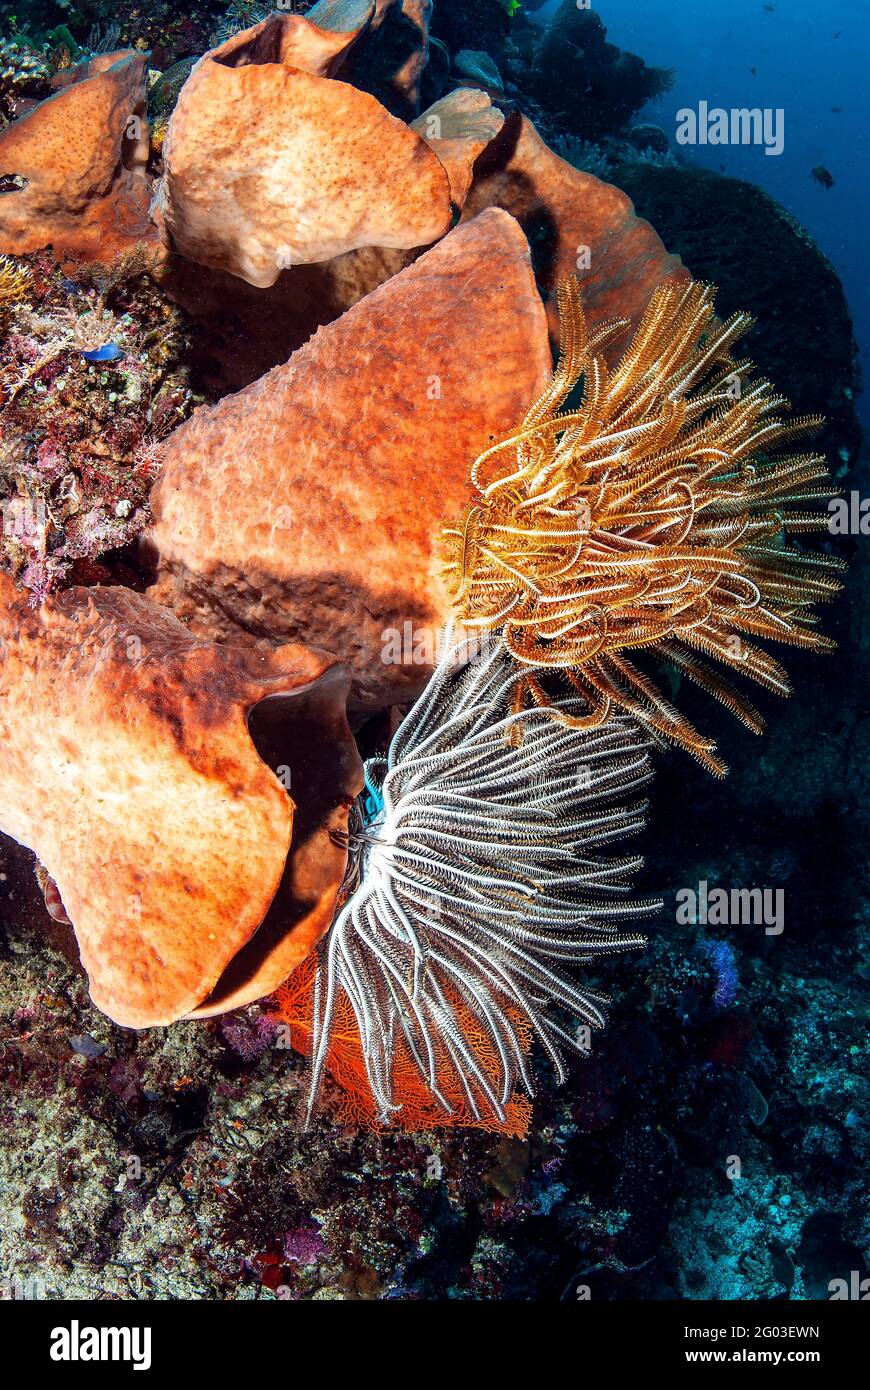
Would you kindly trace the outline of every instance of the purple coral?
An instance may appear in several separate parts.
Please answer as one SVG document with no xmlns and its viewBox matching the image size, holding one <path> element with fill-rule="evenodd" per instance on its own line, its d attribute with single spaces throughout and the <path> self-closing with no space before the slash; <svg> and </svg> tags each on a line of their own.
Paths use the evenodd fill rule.
<svg viewBox="0 0 870 1390">
<path fill-rule="evenodd" d="M 284 1233 L 283 1242 L 283 1254 L 286 1261 L 307 1265 L 313 1264 L 327 1252 L 321 1236 L 320 1230 L 313 1221 L 305 1220 L 297 1227 Z"/>
<path fill-rule="evenodd" d="M 258 1060 L 268 1048 L 272 1046 L 277 1038 L 278 1028 L 273 1018 L 267 1014 L 261 1014 L 251 1017 L 238 1013 L 223 1015 L 218 1025 L 220 1036 L 224 1043 L 244 1061 L 251 1062 Z"/>
</svg>

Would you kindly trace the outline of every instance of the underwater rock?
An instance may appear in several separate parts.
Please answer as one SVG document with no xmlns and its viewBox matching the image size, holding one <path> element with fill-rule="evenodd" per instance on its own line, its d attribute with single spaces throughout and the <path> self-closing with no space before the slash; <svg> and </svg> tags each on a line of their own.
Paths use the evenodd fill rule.
<svg viewBox="0 0 870 1390">
<path fill-rule="evenodd" d="M 156 192 L 152 214 L 166 246 L 203 265 L 228 271 L 260 287 L 272 286 L 286 266 L 327 260 L 360 247 L 414 248 L 437 240 L 450 226 L 450 195 L 445 171 L 424 141 L 369 94 L 331 76 L 354 36 L 326 34 L 319 49 L 321 31 L 299 16 L 273 16 L 202 57 L 181 92 L 164 142 L 164 173 Z M 295 66 L 309 60 L 314 71 Z"/>
<path fill-rule="evenodd" d="M 566 163 L 547 146 L 527 117 L 513 113 L 476 162 L 473 180 L 463 212 L 463 220 L 474 216 L 484 207 L 498 205 L 518 219 L 529 241 L 538 284 L 547 298 L 553 337 L 557 336 L 558 318 L 553 297 L 559 282 L 576 273 L 583 293 L 584 310 L 591 324 L 622 317 L 635 326 L 655 289 L 666 280 L 687 278 L 679 258 L 669 254 L 652 225 L 638 217 L 628 196 L 620 189 Z M 615 358 L 627 343 L 631 327 L 609 347 L 608 356 Z"/>
<path fill-rule="evenodd" d="M 24 182 L 0 198 L 0 252 L 19 255 L 50 246 L 59 254 L 73 254 L 80 258 L 108 260 L 131 245 L 154 235 L 147 218 L 149 190 L 145 170 L 149 150 L 145 87 L 147 55 L 129 50 L 95 56 L 62 72 L 56 93 L 16 120 L 0 134 L 0 174 Z"/>
<path fill-rule="evenodd" d="M 286 363 L 243 391 L 196 415 L 170 437 L 164 469 L 152 495 L 154 522 L 148 547 L 160 573 L 153 594 L 206 634 L 306 641 L 343 654 L 353 667 L 356 701 L 371 707 L 408 699 L 422 689 L 431 671 L 433 638 L 450 610 L 449 593 L 440 576 L 439 527 L 466 499 L 468 462 L 494 437 L 513 426 L 543 384 L 551 367 L 545 313 L 535 289 L 526 240 L 513 219 L 494 209 L 453 232 L 419 260 L 318 333 Z M 391 633 L 399 636 L 401 659 L 390 652 Z"/>
<path fill-rule="evenodd" d="M 561 5 L 544 30 L 536 50 L 528 84 L 529 90 L 548 109 L 558 109 L 576 133 L 591 141 L 619 130 L 641 107 L 670 89 L 674 76 L 670 70 L 648 66 L 642 59 L 607 42 L 607 31 L 599 15 L 588 9 L 577 8 L 576 0 L 563 0 Z"/>
<path fill-rule="evenodd" d="M 318 821 L 307 812 L 296 915 L 285 916 L 286 934 L 269 942 L 256 968 L 242 971 L 265 994 L 305 957 L 328 923 L 344 865 L 344 852 L 330 839 L 357 785 L 358 761 L 344 717 L 347 670 L 328 656 L 296 646 L 263 653 L 202 643 L 146 597 L 122 588 L 71 588 L 35 612 L 7 576 L 0 576 L 0 632 L 4 655 L 0 684 L 0 822 L 4 831 L 33 849 L 50 875 L 75 932 L 94 1003 L 118 1023 L 137 1028 L 168 1024 L 202 1003 L 234 956 L 256 932 L 280 885 L 291 840 L 298 841 L 295 802 L 313 799 L 303 777 L 293 800 L 257 752 L 247 729 L 247 714 L 262 701 L 274 730 L 287 697 L 293 697 L 284 725 L 301 719 L 307 744 L 317 739 L 305 704 L 311 700 L 326 745 L 343 742 L 338 762 L 328 754 L 333 784 Z M 234 980 L 233 998 L 244 993 Z"/>
</svg>

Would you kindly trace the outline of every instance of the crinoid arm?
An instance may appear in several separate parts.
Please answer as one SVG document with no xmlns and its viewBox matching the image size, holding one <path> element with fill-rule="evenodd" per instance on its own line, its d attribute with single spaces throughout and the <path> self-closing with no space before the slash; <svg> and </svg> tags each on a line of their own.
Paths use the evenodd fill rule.
<svg viewBox="0 0 870 1390">
<path fill-rule="evenodd" d="M 725 771 L 712 743 L 663 697 L 642 665 L 665 660 L 720 701 L 756 732 L 763 726 L 760 714 L 716 667 L 722 665 L 776 693 L 789 693 L 788 676 L 758 640 L 827 650 L 832 644 L 813 629 L 813 606 L 838 591 L 839 560 L 789 542 L 789 537 L 826 529 L 825 499 L 831 496 L 823 457 L 781 451 L 822 422 L 789 416 L 787 402 L 731 352 L 752 321 L 744 314 L 716 320 L 713 288 L 697 283 L 664 285 L 655 292 L 627 351 L 611 371 L 600 349 L 609 329 L 588 331 L 575 279 L 560 288 L 561 358 L 552 381 L 514 433 L 488 448 L 471 467 L 472 498 L 459 523 L 445 529 L 446 572 L 462 619 L 473 628 L 502 632 L 507 651 L 526 672 L 519 704 L 539 704 L 534 669 L 559 670 L 594 709 L 623 709 L 718 773 Z"/>
<path fill-rule="evenodd" d="M 338 1052 L 355 1042 L 378 1121 L 412 1128 L 443 1121 L 521 1131 L 524 1113 L 516 1095 L 534 1093 L 529 1044 L 536 1038 L 562 1078 L 566 1050 L 589 1051 L 589 1032 L 603 1024 L 605 999 L 577 978 L 575 967 L 608 953 L 640 947 L 644 940 L 630 925 L 661 905 L 627 897 L 637 857 L 605 857 L 600 850 L 642 826 L 646 803 L 638 797 L 651 776 L 648 735 L 626 716 L 615 716 L 599 727 L 573 727 L 571 717 L 582 714 L 586 702 L 574 693 L 555 697 L 552 709 L 569 722 L 556 724 L 545 709 L 514 709 L 518 672 L 504 641 L 497 636 L 467 665 L 469 638 L 454 641 L 452 631 L 430 683 L 393 738 L 387 757 L 367 764 L 368 787 L 350 833 L 349 873 L 343 901 L 320 949 L 313 992 L 311 1109 Z M 514 728 L 523 731 L 519 741 L 506 737 Z"/>
</svg>

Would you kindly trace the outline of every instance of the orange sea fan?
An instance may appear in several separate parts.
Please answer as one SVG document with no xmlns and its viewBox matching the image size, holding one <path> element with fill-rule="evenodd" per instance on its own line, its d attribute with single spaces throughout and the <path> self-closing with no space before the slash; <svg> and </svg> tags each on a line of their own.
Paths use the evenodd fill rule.
<svg viewBox="0 0 870 1390">
<path fill-rule="evenodd" d="M 577 722 L 596 726 L 615 707 L 626 710 L 720 775 L 726 770 L 710 741 L 679 713 L 629 657 L 633 648 L 649 648 L 730 708 L 751 729 L 760 733 L 763 721 L 757 710 L 704 657 L 713 657 L 775 692 L 788 694 L 789 682 L 781 665 L 753 640 L 759 637 L 823 651 L 834 645 L 814 630 L 813 606 L 841 588 L 832 576 L 840 561 L 788 545 L 785 536 L 826 529 L 827 470 L 822 455 L 780 453 L 783 446 L 822 423 L 817 417 L 788 418 L 788 402 L 764 379 L 752 379 L 752 363 L 732 357 L 732 348 L 752 324 L 741 312 L 722 323 L 714 317 L 714 288 L 696 283 L 662 286 L 654 293 L 629 349 L 611 372 L 600 350 L 624 324 L 587 328 L 575 278 L 560 286 L 561 354 L 553 379 L 516 432 L 485 450 L 470 470 L 475 497 L 458 523 L 446 529 L 446 567 L 466 626 L 503 630 L 507 649 L 528 674 L 517 691 L 517 706 L 549 703 L 534 668 L 558 668 L 588 706 Z M 581 381 L 581 402 L 563 408 Z"/>
<path fill-rule="evenodd" d="M 445 1047 L 436 1037 L 435 1044 L 442 1092 L 450 1107 L 449 1111 L 437 1101 L 421 1076 L 403 1036 L 396 1037 L 393 1064 L 393 1086 L 403 1105 L 399 1121 L 402 1131 L 413 1133 L 438 1127 L 480 1128 L 519 1138 L 527 1134 L 532 1108 L 528 1097 L 515 1090 L 499 1117 L 490 1110 L 475 1113 Z M 382 1133 L 391 1127 L 380 1113 L 370 1085 L 358 1023 L 348 1000 L 339 1000 L 326 1067 L 336 1084 L 335 1113 L 345 1123 Z M 278 1018 L 289 1026 L 291 1044 L 296 1051 L 311 1057 L 317 960 L 311 955 L 274 996 Z M 478 1062 L 491 1085 L 497 1083 L 498 1053 L 479 1024 L 455 995 L 449 1000 L 459 1016 Z M 515 1013 L 513 1020 L 525 1052 L 531 1049 L 532 1029 Z"/>
</svg>

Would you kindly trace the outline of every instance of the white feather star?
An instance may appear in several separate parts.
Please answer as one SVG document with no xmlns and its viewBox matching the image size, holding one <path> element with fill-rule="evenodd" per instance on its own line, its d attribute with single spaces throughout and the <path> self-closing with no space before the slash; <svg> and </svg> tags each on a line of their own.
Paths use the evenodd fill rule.
<svg viewBox="0 0 870 1390">
<path fill-rule="evenodd" d="M 560 966 L 643 945 L 644 937 L 622 931 L 621 920 L 655 912 L 660 903 L 627 901 L 628 878 L 641 862 L 638 858 L 603 860 L 592 851 L 641 828 L 646 803 L 612 805 L 650 780 L 649 738 L 628 718 L 616 717 L 597 729 L 569 728 L 553 716 L 583 714 L 582 700 L 567 697 L 550 708 L 511 713 L 511 696 L 520 675 L 498 635 L 480 657 L 457 672 L 470 639 L 455 644 L 449 628 L 442 658 L 429 684 L 394 736 L 387 757 L 366 762 L 367 797 L 357 805 L 349 834 L 350 861 L 340 909 L 320 949 L 315 989 L 309 1117 L 319 1092 L 339 996 L 345 994 L 356 1017 L 369 1083 L 382 1119 L 402 1108 L 393 1095 L 395 1040 L 402 1035 L 429 1092 L 448 1113 L 452 1108 L 440 1088 L 436 1051 L 446 1054 L 476 1119 L 483 1108 L 500 1123 L 514 1088 L 533 1093 L 529 1059 L 515 1022 L 519 1017 L 535 1033 L 563 1080 L 563 1045 L 583 1053 L 589 1046 L 551 1015 L 551 1005 L 560 1005 L 590 1029 L 603 1025 L 603 996 L 577 983 Z M 455 1000 L 484 1032 L 499 1063 L 497 1080 L 483 1070 Z"/>
</svg>

